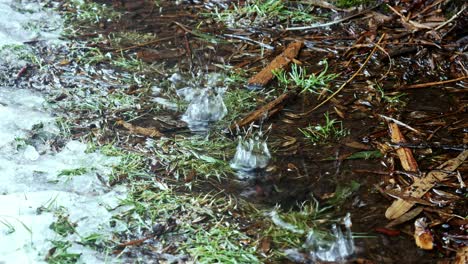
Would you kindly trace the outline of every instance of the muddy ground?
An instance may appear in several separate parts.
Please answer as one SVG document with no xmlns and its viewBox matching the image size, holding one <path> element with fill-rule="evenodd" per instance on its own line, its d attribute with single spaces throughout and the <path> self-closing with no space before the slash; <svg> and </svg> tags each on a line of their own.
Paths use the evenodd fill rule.
<svg viewBox="0 0 468 264">
<path fill-rule="evenodd" d="M 250 1 L 84 1 L 90 5 L 105 5 L 106 9 L 86 9 L 72 1 L 63 1 L 58 8 L 71 26 L 65 36 L 75 46 L 68 49 L 49 51 L 39 43 L 30 43 L 43 50 L 46 62 L 56 67 L 49 76 L 42 75 L 36 65 L 18 76 L 17 82 L 27 83 L 32 88 L 45 91 L 69 124 L 71 137 L 94 142 L 98 147 L 109 143 L 145 158 L 145 176 L 124 172 L 111 176 L 105 184 L 133 186 L 135 200 L 151 202 L 143 193 L 156 190 L 149 182 L 170 185 L 176 195 L 187 197 L 214 196 L 218 207 L 233 206 L 229 209 L 219 209 L 218 225 L 235 224 L 246 237 L 235 242 L 252 247 L 257 260 L 240 259 L 237 263 L 264 263 L 313 262 L 305 236 L 299 236 L 299 242 L 289 243 L 264 230 L 273 225 L 258 211 L 281 208 L 284 218 L 312 203 L 330 207 L 325 223 L 330 223 L 350 212 L 352 218 L 356 249 L 346 261 L 361 263 L 447 263 L 466 256 L 467 237 L 466 162 L 446 173 L 450 176 L 436 182 L 416 198 L 404 190 L 441 164 L 466 152 L 467 136 L 466 94 L 467 80 L 467 9 L 463 1 L 368 1 L 352 8 L 344 4 L 312 1 L 284 1 L 283 9 L 296 11 L 304 7 L 314 20 L 294 20 L 295 13 L 284 15 L 281 10 L 245 11 Z M 185 243 L 184 228 L 175 221 L 186 216 L 183 209 L 171 209 L 168 216 L 158 218 L 139 212 L 141 216 L 160 221 L 164 231 L 139 229 L 134 232 L 116 234 L 113 242 L 114 255 L 143 256 L 164 260 L 163 254 L 187 254 L 175 261 L 204 261 Z M 187 107 L 176 94 L 176 90 L 188 86 L 209 86 L 213 72 L 225 77 L 219 81 L 227 91 L 224 98 L 229 113 L 224 119 L 209 126 L 209 132 L 194 133 L 181 119 Z M 300 52 L 282 69 L 286 73 L 291 72 L 294 64 L 317 76 L 328 66 L 325 74 L 336 74 L 311 92 L 293 81 L 282 81 L 276 77 L 260 87 L 251 85 L 254 77 L 294 42 L 301 42 Z M 236 150 L 237 136 L 247 137 L 260 131 L 272 154 L 267 167 L 255 169 L 242 177 L 228 165 Z M 401 223 L 389 227 L 388 208 L 397 198 L 413 203 L 412 214 Z M 120 101 L 95 108 L 77 106 L 88 97 L 101 93 L 110 100 L 114 96 L 132 96 L 133 100 L 119 108 Z M 256 119 L 254 128 L 238 128 L 241 119 L 286 93 L 289 97 Z M 316 140 L 306 137 L 303 131 L 326 123 L 325 114 L 337 123 L 331 124 L 337 131 Z M 209 232 L 213 226 L 208 217 L 201 216 L 189 225 L 199 225 Z M 96 86 L 81 95 L 70 89 L 94 82 Z M 62 89 L 46 89 L 39 84 L 59 82 Z M 416 231 L 422 231 L 430 246 L 415 245 L 422 235 Z M 213 258 L 205 263 L 229 263 L 227 259 Z M 153 240 L 164 240 L 162 249 L 152 247 Z M 294 257 L 283 252 L 291 248 L 299 249 Z M 154 103 L 156 97 L 169 101 L 172 105 Z M 395 123 L 404 139 L 394 130 L 388 128 Z M 192 160 L 195 151 L 203 162 Z M 212 145 L 200 144 L 200 138 L 208 140 Z M 84 15 L 96 12 L 95 19 Z"/>
</svg>

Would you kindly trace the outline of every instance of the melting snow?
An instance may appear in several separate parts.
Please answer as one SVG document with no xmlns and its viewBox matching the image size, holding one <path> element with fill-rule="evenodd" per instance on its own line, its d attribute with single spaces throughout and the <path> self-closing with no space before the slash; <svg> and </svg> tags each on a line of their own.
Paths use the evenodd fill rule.
<svg viewBox="0 0 468 264">
<path fill-rule="evenodd" d="M 98 153 L 86 153 L 87 145 L 77 141 L 70 141 L 59 151 L 55 150 L 56 145 L 52 143 L 58 134 L 54 119 L 44 108 L 45 100 L 38 94 L 16 87 L 12 88 L 0 86 L 0 263 L 45 263 L 46 254 L 52 247 L 52 240 L 65 240 L 73 243 L 67 252 L 81 254 L 80 263 L 102 263 L 106 261 L 106 256 L 76 243 L 90 234 L 101 234 L 105 240 L 119 227 L 110 227 L 110 220 L 120 200 L 126 197 L 126 189 L 117 187 L 110 190 L 98 180 L 97 173 L 104 175 L 109 172 L 111 166 L 119 162 L 118 158 L 110 158 Z M 0 18 L 9 18 L 0 20 L 0 47 L 7 44 L 20 44 L 25 41 L 38 40 L 57 40 L 61 21 L 56 14 L 44 11 L 38 1 L 24 1 L 0 0 Z M 68 216 L 69 221 L 76 224 L 76 232 L 64 238 L 50 229 L 50 225 L 58 219 L 55 214 L 58 210 Z M 14 63 L 19 67 L 24 66 L 26 62 L 10 56 L 0 56 L 0 62 L 8 64 Z"/>
<path fill-rule="evenodd" d="M 42 131 L 48 131 L 51 136 L 56 130 L 52 117 L 41 109 L 44 99 L 30 91 L 1 88 L 0 97 L 0 154 L 0 263 L 41 263 L 52 246 L 50 241 L 64 239 L 48 227 L 55 221 L 54 210 L 63 207 L 69 215 L 70 222 L 77 224 L 76 234 L 70 235 L 66 240 L 77 241 L 93 233 L 111 234 L 112 229 L 109 224 L 112 213 L 107 209 L 116 207 L 121 199 L 125 198 L 125 189 L 108 190 L 96 177 L 96 173 L 107 174 L 110 166 L 119 162 L 117 158 L 110 158 L 97 153 L 86 153 L 86 145 L 77 141 L 69 141 L 59 153 L 51 150 L 47 139 L 32 141 L 31 145 L 22 145 L 17 142 L 27 142 L 32 129 L 40 122 L 43 126 Z M 69 251 L 83 253 L 82 260 L 87 259 L 87 263 L 103 262 L 104 256 L 75 244 Z M 58 176 L 65 170 L 84 168 L 84 174 L 71 176 Z M 40 207 L 51 209 L 40 213 Z"/>
</svg>

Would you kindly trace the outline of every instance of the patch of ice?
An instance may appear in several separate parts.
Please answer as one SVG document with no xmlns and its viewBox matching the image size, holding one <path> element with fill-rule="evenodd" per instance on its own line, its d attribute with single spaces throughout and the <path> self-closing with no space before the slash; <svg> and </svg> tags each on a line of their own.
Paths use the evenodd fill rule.
<svg viewBox="0 0 468 264">
<path fill-rule="evenodd" d="M 30 145 L 26 146 L 23 152 L 23 155 L 24 159 L 32 161 L 34 161 L 38 159 L 40 155 L 37 151 L 35 147 Z"/>
<path fill-rule="evenodd" d="M 59 16 L 53 12 L 44 10 L 40 4 L 36 1 L 22 1 L 0 0 L 0 17 L 9 19 L 0 19 L 0 46 L 10 44 L 20 44 L 24 42 L 35 40 L 58 40 L 61 32 L 61 20 Z"/>
<path fill-rule="evenodd" d="M 186 111 L 182 117 L 182 121 L 186 122 L 192 131 L 204 131 L 208 130 L 209 124 L 221 120 L 227 113 L 227 109 L 224 103 L 222 96 L 217 92 L 210 88 L 207 88 L 196 91 L 191 97 L 193 96 Z"/>
<path fill-rule="evenodd" d="M 77 224 L 76 233 L 65 238 L 69 241 L 76 242 L 91 234 L 98 233 L 109 236 L 114 229 L 109 225 L 112 214 L 108 208 L 115 208 L 126 195 L 125 188 L 114 188 L 110 190 L 100 182 L 95 174 L 99 173 L 104 175 L 110 172 L 110 167 L 118 163 L 119 158 L 110 158 L 98 153 L 86 153 L 87 145 L 77 141 L 69 141 L 60 152 L 53 151 L 46 141 L 40 143 L 41 153 L 37 151 L 38 146 L 20 143 L 30 141 L 29 136 L 33 134 L 31 128 L 37 130 L 37 124 L 41 122 L 41 131 L 53 133 L 58 131 L 51 116 L 41 108 L 44 101 L 39 95 L 26 90 L 1 88 L 0 95 L 0 131 L 0 263 L 44 263 L 45 255 L 52 246 L 50 241 L 64 239 L 48 227 L 55 221 L 54 208 L 64 208 L 69 216 L 70 221 Z M 103 263 L 105 256 L 93 250 L 77 247 L 77 243 L 72 243 L 72 248 L 81 252 L 84 263 Z M 76 176 L 69 172 L 75 169 L 80 169 Z M 37 208 L 50 208 L 41 212 Z"/>
<path fill-rule="evenodd" d="M 304 232 L 305 231 L 298 228 L 294 225 L 286 222 L 280 218 L 276 210 L 272 210 L 274 211 L 270 212 L 270 216 L 273 223 L 279 227 L 298 234 L 303 234 Z"/>
<path fill-rule="evenodd" d="M 260 138 L 260 136 L 254 136 L 254 138 L 244 139 L 241 137 L 239 137 L 239 141 L 236 150 L 235 156 L 231 161 L 230 166 L 234 169 L 238 171 L 249 171 L 266 168 L 268 164 L 271 157 L 266 141 Z"/>
<path fill-rule="evenodd" d="M 174 111 L 178 109 L 178 108 L 177 104 L 172 102 L 167 99 L 160 97 L 156 97 L 152 99 L 152 101 L 163 106 L 164 107 L 170 110 L 174 110 Z"/>
</svg>

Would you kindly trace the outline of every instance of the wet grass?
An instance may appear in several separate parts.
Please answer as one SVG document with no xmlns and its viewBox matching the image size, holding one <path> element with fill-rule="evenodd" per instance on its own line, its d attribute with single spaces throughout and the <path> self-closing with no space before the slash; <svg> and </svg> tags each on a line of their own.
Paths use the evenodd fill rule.
<svg viewBox="0 0 468 264">
<path fill-rule="evenodd" d="M 254 241 L 239 230 L 238 226 L 230 220 L 233 211 L 239 206 L 235 200 L 228 199 L 222 195 L 205 194 L 200 196 L 176 193 L 168 186 L 162 183 L 152 183 L 153 188 L 146 183 L 141 182 L 133 184 L 133 190 L 130 196 L 121 205 L 133 206 L 133 209 L 117 217 L 128 223 L 129 230 L 139 230 L 145 232 L 152 230 L 154 225 L 163 225 L 165 230 L 162 241 L 178 241 L 180 253 L 187 252 L 196 263 L 258 263 L 255 251 Z M 177 219 L 177 223 L 174 227 L 171 219 Z M 148 219 L 143 221 L 140 219 Z"/>
<path fill-rule="evenodd" d="M 305 137 L 307 139 L 311 142 L 316 144 L 322 142 L 328 142 L 342 138 L 349 134 L 348 130 L 344 128 L 342 122 L 330 118 L 328 112 L 324 115 L 325 119 L 325 123 L 323 124 L 310 125 L 304 128 L 299 129 Z"/>
<path fill-rule="evenodd" d="M 307 69 L 305 67 L 293 64 L 289 73 L 283 70 L 274 72 L 274 76 L 275 75 L 280 85 L 284 86 L 286 88 L 296 89 L 301 93 L 305 93 L 322 94 L 324 89 L 327 89 L 328 83 L 340 75 L 333 73 L 327 73 L 328 69 L 328 63 L 324 59 L 320 64 L 324 65 L 324 69 L 318 74 L 311 73 L 307 73 Z"/>
<path fill-rule="evenodd" d="M 81 255 L 81 254 L 72 253 L 68 253 L 67 251 L 72 245 L 71 243 L 67 241 L 56 240 L 52 241 L 51 241 L 53 246 L 49 251 L 49 253 L 45 260 L 46 260 L 47 263 L 52 264 L 72 264 L 77 263 Z"/>
<path fill-rule="evenodd" d="M 62 8 L 64 8 L 63 16 L 65 20 L 65 25 L 70 25 L 64 31 L 63 35 L 74 37 L 79 30 L 88 30 L 94 28 L 102 23 L 118 20 L 121 16 L 121 14 L 113 9 L 113 8 L 105 4 L 96 3 L 92 1 L 71 0 L 66 2 Z"/>
<path fill-rule="evenodd" d="M 206 178 L 214 177 L 219 180 L 226 177 L 233 172 L 229 165 L 229 161 L 232 157 L 235 144 L 232 140 L 222 137 L 198 136 L 197 135 L 189 137 L 178 136 L 171 139 L 167 138 L 152 142 L 150 148 L 157 158 L 168 174 L 178 179 L 184 179 L 189 182 L 197 177 Z"/>
<path fill-rule="evenodd" d="M 197 263 L 261 263 L 256 254 L 256 249 L 251 244 L 251 238 L 237 230 L 238 226 L 222 226 L 224 223 L 219 223 L 205 232 L 198 230 L 191 231 L 194 235 L 188 240 L 186 249 Z"/>
<path fill-rule="evenodd" d="M 378 1 L 372 0 L 336 0 L 335 3 L 337 7 L 345 8 L 354 7 L 362 5 L 369 5 L 374 4 Z"/>
<path fill-rule="evenodd" d="M 123 209 L 112 219 L 113 223 L 124 226 L 126 230 L 115 232 L 113 241 L 109 241 L 101 234 L 95 233 L 81 239 L 81 244 L 101 250 L 112 251 L 111 245 L 142 238 L 155 233 L 155 226 L 163 226 L 161 234 L 157 235 L 157 241 L 165 247 L 176 247 L 176 253 L 188 254 L 195 263 L 258 263 L 283 258 L 283 249 L 303 246 L 307 233 L 318 228 L 324 222 L 332 221 L 326 209 L 313 202 L 301 205 L 297 210 L 284 211 L 276 208 L 276 217 L 269 212 L 260 212 L 252 205 L 222 193 L 182 193 L 175 191 L 214 179 L 221 181 L 234 173 L 228 164 L 234 153 L 236 142 L 216 132 L 208 135 L 178 136 L 147 141 L 138 147 L 145 150 L 145 155 L 123 149 L 122 146 L 130 147 L 129 143 L 115 135 L 107 136 L 106 141 L 112 143 L 102 145 L 92 136 L 83 138 L 95 141 L 88 151 L 97 151 L 105 155 L 119 158 L 120 162 L 112 167 L 110 174 L 106 175 L 111 183 L 125 183 L 129 189 L 128 197 L 118 206 Z M 106 91 L 106 87 L 93 87 L 87 84 L 67 91 L 70 96 L 61 105 L 63 111 L 76 111 L 77 120 L 85 118 L 89 120 L 112 116 L 127 119 L 138 119 L 137 111 L 148 99 L 148 93 L 128 94 L 122 89 Z M 223 79 L 228 87 L 224 97 L 228 114 L 219 126 L 223 127 L 257 107 L 259 102 L 268 101 L 269 92 L 251 92 L 245 89 L 239 89 L 239 84 L 246 82 L 246 75 L 238 72 Z M 246 7 L 237 7 L 243 17 L 255 15 L 260 20 L 249 23 L 255 23 L 273 19 L 287 20 L 291 23 L 300 23 L 312 21 L 312 17 L 307 16 L 308 9 L 286 6 L 283 1 L 248 1 Z M 111 54 L 94 47 L 75 52 L 79 66 L 92 66 L 107 64 L 128 72 L 135 78 L 148 70 L 148 65 L 123 53 Z M 69 3 L 69 11 L 77 11 L 77 15 L 70 13 L 68 19 L 74 25 L 72 33 L 82 32 L 86 27 L 119 18 L 110 7 L 89 2 L 80 3 L 73 1 Z M 295 65 L 293 71 L 284 75 L 289 85 L 298 87 L 304 93 L 319 93 L 335 75 L 327 73 L 327 68 L 318 74 L 309 74 L 301 67 Z M 51 263 L 72 263 L 80 257 L 76 254 L 68 254 L 69 242 L 56 241 L 52 255 L 47 259 Z M 133 33 L 116 33 L 107 37 L 115 49 L 135 44 L 131 39 L 142 37 L 139 41 L 151 41 L 153 36 L 149 34 L 144 35 Z M 176 86 L 164 81 L 149 81 L 141 86 L 145 88 L 162 83 L 161 88 L 174 96 Z M 271 237 L 274 245 L 268 254 L 259 253 L 259 240 L 264 237 Z M 74 125 L 67 117 L 58 120 L 64 134 L 70 133 Z M 261 226 L 252 231 L 241 225 L 243 221 L 261 222 Z M 56 221 L 56 230 L 66 232 L 66 221 Z M 328 127 L 337 129 L 338 121 L 327 119 Z M 78 169 L 65 170 L 67 175 L 79 173 Z M 281 221 L 294 226 L 297 230 L 281 226 Z M 129 80 L 120 80 L 113 85 L 128 84 Z M 206 79 L 194 84 L 206 85 Z M 92 133 L 104 133 L 100 128 Z M 141 253 L 148 245 L 141 245 Z M 335 132 L 329 132 L 330 137 L 335 137 Z M 164 76 L 170 76 L 170 71 L 166 71 Z M 96 38 L 94 42 L 105 41 Z M 193 79 L 186 80 L 189 84 Z"/>
<path fill-rule="evenodd" d="M 209 14 L 217 20 L 224 23 L 230 27 L 264 26 L 270 24 L 284 22 L 288 24 L 308 23 L 315 20 L 314 16 L 309 13 L 313 7 L 306 4 L 285 3 L 285 1 L 279 0 L 269 0 L 265 1 L 255 0 L 248 0 L 241 4 L 232 4 L 231 8 L 222 11 L 216 10 L 213 14 Z"/>
</svg>

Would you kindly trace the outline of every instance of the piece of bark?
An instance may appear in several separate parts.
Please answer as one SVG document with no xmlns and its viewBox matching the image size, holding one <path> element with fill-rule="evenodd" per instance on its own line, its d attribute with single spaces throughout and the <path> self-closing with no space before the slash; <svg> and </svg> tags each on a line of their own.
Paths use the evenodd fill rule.
<svg viewBox="0 0 468 264">
<path fill-rule="evenodd" d="M 160 132 L 155 128 L 147 128 L 133 125 L 122 120 L 120 120 L 116 122 L 116 124 L 122 126 L 128 130 L 131 132 L 129 133 L 136 134 L 151 137 L 155 137 L 157 138 L 162 137 L 163 134 Z"/>
<path fill-rule="evenodd" d="M 405 171 L 413 172 L 417 172 L 419 171 L 417 162 L 416 161 L 410 148 L 403 147 L 399 147 L 396 151 L 399 158 L 402 166 Z M 406 141 L 399 128 L 397 124 L 392 122 L 389 122 L 388 127 L 389 125 L 389 130 L 391 137 L 392 144 L 393 143 L 399 144 L 401 143 L 405 143 Z"/>
<path fill-rule="evenodd" d="M 414 183 L 410 186 L 409 186 L 405 192 L 405 195 L 417 198 L 421 198 L 424 194 L 433 188 L 437 182 L 441 182 L 450 177 L 450 172 L 455 170 L 467 159 L 468 155 L 468 150 L 465 150 L 455 158 L 447 161 L 438 167 L 434 170 L 430 171 L 426 176 L 420 179 L 415 177 Z M 408 211 L 415 204 L 414 202 L 401 199 L 397 199 L 399 200 L 394 201 L 390 207 L 386 210 L 385 216 L 389 219 L 395 219 L 399 217 Z"/>
<path fill-rule="evenodd" d="M 280 107 L 283 102 L 291 96 L 291 93 L 284 93 L 274 100 L 264 105 L 260 108 L 251 112 L 245 117 L 238 121 L 236 121 L 231 125 L 229 129 L 232 131 L 236 129 L 236 128 L 240 128 L 250 124 L 256 121 L 266 117 L 268 118 L 273 115 L 273 114 L 278 112 L 278 107 Z"/>
<path fill-rule="evenodd" d="M 271 62 L 268 66 L 264 68 L 258 73 L 252 77 L 248 81 L 248 87 L 251 87 L 257 89 L 265 86 L 272 80 L 274 76 L 273 71 L 281 69 L 285 69 L 295 57 L 297 57 L 300 51 L 304 44 L 302 41 L 297 41 L 288 45 L 286 49 Z"/>
</svg>

